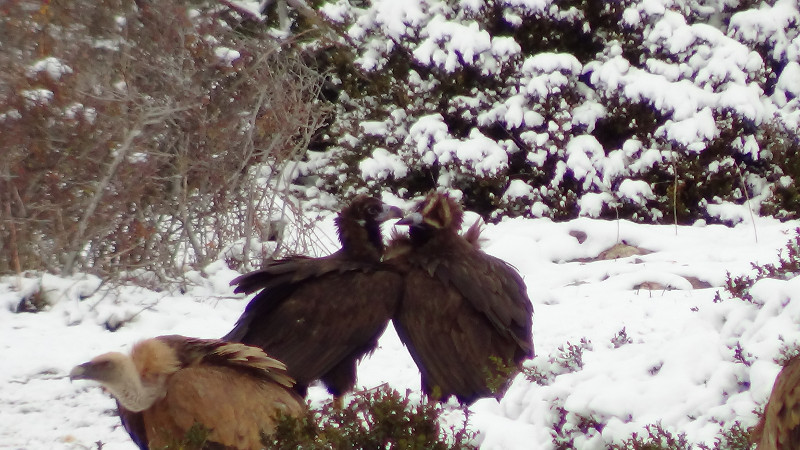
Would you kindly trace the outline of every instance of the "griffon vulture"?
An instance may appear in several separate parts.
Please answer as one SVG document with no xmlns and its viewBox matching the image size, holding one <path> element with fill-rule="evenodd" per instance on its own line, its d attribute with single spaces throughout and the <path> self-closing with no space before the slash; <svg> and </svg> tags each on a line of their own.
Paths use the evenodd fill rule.
<svg viewBox="0 0 800 450">
<path fill-rule="evenodd" d="M 751 438 L 752 442 L 757 444 L 757 450 L 779 450 L 800 449 L 800 356 L 795 356 L 786 364 L 777 377 L 763 415 L 753 432 Z"/>
<path fill-rule="evenodd" d="M 356 362 L 377 346 L 377 341 L 394 313 L 402 285 L 401 275 L 383 268 L 381 261 L 384 248 L 380 227 L 381 223 L 391 218 L 399 218 L 403 215 L 398 208 L 385 206 L 378 198 L 359 196 L 340 212 L 336 220 L 341 249 L 327 257 L 313 258 L 297 256 L 269 262 L 262 269 L 240 276 L 231 282 L 238 294 L 260 291 L 250 302 L 235 326 L 223 339 L 258 346 L 287 365 L 288 373 L 296 380 L 295 391 L 304 396 L 308 385 L 315 380 L 321 380 L 336 398 L 353 389 L 356 381 Z"/>
<path fill-rule="evenodd" d="M 481 397 L 501 396 L 511 379 L 518 371 L 522 361 L 533 356 L 532 327 L 532 305 L 527 295 L 526 286 L 518 272 L 509 264 L 480 250 L 478 246 L 480 227 L 477 223 L 463 236 L 459 234 L 463 213 L 459 205 L 446 194 L 431 193 L 416 207 L 415 211 L 396 224 L 410 226 L 408 236 L 395 236 L 388 249 L 385 261 L 405 275 L 404 294 L 393 320 L 398 333 L 420 370 L 423 391 L 434 399 L 443 400 L 454 394 L 460 402 L 468 404 Z"/>
<path fill-rule="evenodd" d="M 97 381 L 116 398 L 123 424 L 136 444 L 143 450 L 169 448 L 184 443 L 189 429 L 198 423 L 208 434 L 205 443 L 180 448 L 227 449 L 247 450 L 263 448 L 261 434 L 273 432 L 277 413 L 300 416 L 306 406 L 291 388 L 293 382 L 282 363 L 266 355 L 261 349 L 242 344 L 172 335 L 148 339 L 135 344 L 130 355 L 114 352 L 101 355 L 72 369 L 70 380 L 80 379 Z"/>
</svg>

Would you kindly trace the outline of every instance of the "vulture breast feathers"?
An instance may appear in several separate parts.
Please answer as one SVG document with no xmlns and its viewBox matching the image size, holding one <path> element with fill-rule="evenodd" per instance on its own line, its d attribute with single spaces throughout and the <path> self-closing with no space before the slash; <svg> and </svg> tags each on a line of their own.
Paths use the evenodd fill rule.
<svg viewBox="0 0 800 450">
<path fill-rule="evenodd" d="M 800 449 L 800 356 L 796 356 L 786 364 L 777 377 L 763 415 L 760 421 L 755 428 L 751 436 L 751 441 L 757 445 L 757 450 L 779 450 Z"/>
<path fill-rule="evenodd" d="M 447 195 L 432 192 L 416 208 L 414 212 L 397 223 L 410 226 L 408 236 L 395 236 L 387 251 L 386 261 L 405 275 L 404 294 L 394 318 L 395 329 L 421 371 L 423 391 L 434 398 L 444 400 L 454 394 L 461 403 L 470 403 L 478 398 L 502 395 L 509 381 L 518 371 L 522 361 L 533 356 L 532 327 L 533 310 L 525 284 L 518 272 L 509 264 L 480 250 L 478 244 L 480 229 L 477 223 L 463 236 L 459 234 L 463 213 L 459 205 Z"/>
<path fill-rule="evenodd" d="M 315 380 L 321 380 L 333 395 L 339 396 L 355 387 L 357 361 L 376 347 L 378 339 L 385 329 L 395 310 L 402 286 L 402 276 L 389 270 L 381 262 L 384 249 L 380 226 L 386 220 L 403 216 L 398 208 L 386 206 L 376 198 L 359 195 L 335 219 L 342 248 L 331 255 L 319 258 L 294 257 L 268 262 L 262 269 L 240 276 L 232 281 L 237 293 L 259 292 L 250 302 L 235 326 L 223 339 L 257 346 L 286 364 L 290 375 L 295 379 L 297 392 L 304 396 L 308 385 Z"/>
<path fill-rule="evenodd" d="M 273 432 L 277 414 L 300 416 L 304 411 L 305 403 L 291 388 L 293 383 L 282 363 L 269 357 L 259 348 L 216 340 L 197 339 L 173 335 L 148 339 L 135 344 L 130 354 L 106 353 L 74 368 L 70 374 L 70 379 L 94 380 L 102 384 L 116 399 L 124 426 L 140 449 L 186 448 L 251 450 L 263 448 L 261 434 Z M 208 434 L 204 443 L 186 445 L 188 432 L 197 423 Z"/>
</svg>

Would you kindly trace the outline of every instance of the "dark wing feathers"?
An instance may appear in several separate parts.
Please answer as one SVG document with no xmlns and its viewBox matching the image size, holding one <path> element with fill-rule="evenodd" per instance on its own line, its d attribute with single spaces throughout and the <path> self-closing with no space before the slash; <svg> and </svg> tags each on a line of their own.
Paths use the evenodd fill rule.
<svg viewBox="0 0 800 450">
<path fill-rule="evenodd" d="M 271 261 L 265 264 L 263 268 L 240 276 L 234 279 L 230 284 L 235 286 L 234 292 L 249 294 L 261 289 L 270 288 L 279 285 L 288 283 L 297 282 L 303 279 L 318 275 L 320 271 L 326 269 L 325 265 L 319 264 L 317 260 L 303 256 L 292 256 L 292 257 Z M 333 270 L 331 266 L 328 270 Z"/>
<path fill-rule="evenodd" d="M 313 380 L 321 378 L 334 391 L 348 390 L 354 379 L 355 364 L 358 359 L 374 348 L 394 312 L 403 285 L 400 276 L 373 263 L 348 260 L 334 254 L 325 258 L 276 261 L 263 269 L 237 278 L 237 292 L 250 292 L 262 289 L 251 301 L 232 331 L 222 339 L 242 342 L 260 347 L 272 356 L 286 363 L 290 374 L 297 380 L 299 393 Z M 352 379 L 345 383 L 341 379 Z"/>
<path fill-rule="evenodd" d="M 134 412 L 126 409 L 120 405 L 119 401 L 117 401 L 117 406 L 122 425 L 129 434 L 131 438 L 140 450 L 149 450 L 149 448 L 143 414 L 140 412 Z"/>
<path fill-rule="evenodd" d="M 406 345 L 421 372 L 424 392 L 435 393 L 436 388 L 445 398 L 451 394 L 457 395 L 460 401 L 469 403 L 477 398 L 493 396 L 502 392 L 493 393 L 487 386 L 487 379 L 495 366 L 490 356 L 495 356 L 505 361 L 514 362 L 518 359 L 518 346 L 508 333 L 496 333 L 495 328 L 484 314 L 463 305 L 463 297 L 458 290 L 451 289 L 452 285 L 436 282 L 431 283 L 432 279 L 424 269 L 411 269 L 406 278 L 406 295 L 403 300 L 403 306 L 398 313 L 395 325 L 399 336 Z"/>
<path fill-rule="evenodd" d="M 266 320 L 290 326 L 294 321 L 301 320 L 298 309 L 309 303 L 307 302 L 286 307 L 279 311 L 283 301 L 288 298 L 307 280 L 313 281 L 332 273 L 340 273 L 347 270 L 368 270 L 370 266 L 360 263 L 349 263 L 338 252 L 326 257 L 317 259 L 298 256 L 268 262 L 264 268 L 237 277 L 230 283 L 235 286 L 234 292 L 248 294 L 261 290 L 249 303 L 233 329 L 222 340 L 240 341 L 261 347 L 262 338 L 255 341 L 243 340 L 257 332 L 251 329 L 255 320 L 258 327 L 267 330 Z M 271 314 L 282 316 L 270 319 Z"/>
<path fill-rule="evenodd" d="M 484 314 L 497 331 L 515 340 L 520 347 L 531 352 L 527 355 L 532 357 L 530 319 L 533 313 L 531 304 L 528 300 L 525 283 L 515 269 L 504 261 L 482 252 L 474 252 L 470 258 L 443 261 L 437 268 L 438 278 L 457 289 L 474 308 Z"/>
<path fill-rule="evenodd" d="M 455 288 L 471 306 L 486 316 L 497 331 L 514 340 L 525 350 L 528 356 L 533 356 L 531 321 L 533 309 L 528 297 L 526 284 L 513 266 L 500 259 L 474 248 L 470 242 L 457 236 L 449 241 L 448 252 L 434 251 L 430 255 L 418 251 L 407 256 L 411 258 L 411 266 L 417 267 L 449 288 Z"/>
<path fill-rule="evenodd" d="M 297 256 L 269 262 L 263 268 L 240 276 L 231 281 L 231 285 L 235 285 L 234 292 L 249 294 L 260 290 L 283 289 L 293 289 L 300 285 L 306 280 L 312 279 L 332 273 L 344 273 L 352 271 L 375 271 L 375 263 L 347 259 L 340 251 L 326 257 L 320 258 L 310 258 L 302 256 Z M 273 297 L 281 298 L 277 295 Z"/>
<path fill-rule="evenodd" d="M 522 360 L 533 356 L 532 327 L 533 310 L 524 281 L 513 266 L 480 250 L 480 225 L 473 225 L 464 236 L 458 233 L 462 217 L 460 207 L 445 196 L 431 193 L 417 208 L 417 212 L 401 220 L 402 224 L 411 226 L 408 237 L 395 236 L 387 251 L 387 262 L 406 274 L 404 295 L 394 321 L 399 336 L 410 352 L 422 374 L 423 390 L 440 400 L 454 394 L 463 403 L 472 403 L 476 398 L 502 395 L 513 374 L 518 371 Z"/>
</svg>

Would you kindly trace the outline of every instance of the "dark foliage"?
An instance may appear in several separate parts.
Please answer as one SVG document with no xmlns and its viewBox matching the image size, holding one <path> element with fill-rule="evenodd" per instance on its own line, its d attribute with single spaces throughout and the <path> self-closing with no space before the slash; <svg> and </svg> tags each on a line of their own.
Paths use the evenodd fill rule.
<svg viewBox="0 0 800 450">
<path fill-rule="evenodd" d="M 778 261 L 776 264 L 770 263 L 760 265 L 756 263 L 751 263 L 754 273 L 737 276 L 733 276 L 729 273 L 727 273 L 724 289 L 730 296 L 752 303 L 756 303 L 749 291 L 757 281 L 766 278 L 771 278 L 785 280 L 792 278 L 800 274 L 800 228 L 795 230 L 795 236 L 778 252 Z M 722 295 L 718 292 L 715 297 L 714 301 L 718 302 L 722 301 Z"/>
<path fill-rule="evenodd" d="M 632 437 L 620 444 L 614 444 L 611 448 L 615 450 L 691 450 L 691 446 L 686 438 L 685 433 L 678 433 L 677 435 L 670 431 L 663 428 L 660 423 L 657 423 L 646 426 L 647 435 L 641 436 L 637 433 L 633 433 Z"/>
<path fill-rule="evenodd" d="M 444 56 L 430 60 L 418 50 L 430 44 L 424 24 L 409 22 L 404 30 L 388 33 L 367 5 L 354 8 L 331 25 L 341 35 L 358 30 L 335 47 L 324 41 L 318 56 L 320 67 L 330 70 L 337 113 L 317 142 L 314 169 L 324 160 L 332 170 L 305 172 L 322 189 L 340 197 L 388 189 L 408 199 L 439 185 L 462 191 L 464 205 L 491 221 L 507 216 L 546 216 L 565 220 L 583 214 L 581 200 L 593 195 L 603 196 L 599 217 L 661 223 L 726 222 L 707 207 L 720 201 L 746 205 L 785 219 L 800 215 L 798 137 L 790 125 L 776 118 L 756 119 L 749 112 L 716 105 L 710 110 L 717 133 L 689 142 L 667 134 L 664 128 L 682 117 L 656 100 L 603 80 L 600 68 L 609 60 L 619 60 L 644 73 L 660 75 L 653 67 L 682 67 L 674 88 L 682 81 L 718 94 L 737 82 L 731 74 L 708 77 L 705 67 L 689 60 L 717 44 L 700 37 L 685 49 L 673 49 L 664 37 L 647 40 L 647 35 L 662 17 L 661 13 L 633 13 L 639 4 L 632 0 L 557 0 L 544 9 L 497 0 L 469 6 L 445 2 L 441 14 L 448 24 L 477 28 L 494 42 L 504 39 L 519 48 L 506 54 L 489 50 L 480 55 L 463 54 L 449 47 L 447 37 L 433 44 Z M 719 5 L 719 10 L 690 2 L 674 8 L 690 23 L 714 23 L 723 32 L 757 52 L 765 62 L 764 66 L 741 68 L 746 80 L 770 95 L 786 63 L 772 40 L 755 41 L 729 24 L 732 16 L 759 7 L 755 2 Z M 606 159 L 615 154 L 628 164 L 627 170 L 616 172 L 597 164 L 588 175 L 563 169 L 569 157 L 565 149 L 575 137 L 594 137 Z M 493 171 L 483 171 L 471 160 L 433 148 L 445 141 L 474 144 L 485 137 L 506 151 L 508 161 Z M 384 157 L 392 154 L 406 169 L 379 173 L 363 172 L 360 164 Z M 543 54 L 574 58 L 575 66 L 531 68 L 530 63 Z M 652 189 L 652 196 L 632 199 L 619 186 L 626 180 L 642 181 Z M 508 118 L 505 112 L 521 99 L 523 112 L 536 114 L 536 120 Z M 434 115 L 442 126 L 437 134 L 419 133 L 419 126 Z M 590 121 L 579 117 L 578 110 L 600 105 L 605 109 Z M 531 83 L 547 87 L 537 92 L 527 92 Z"/>
<path fill-rule="evenodd" d="M 314 450 L 383 449 L 396 448 L 414 450 L 448 450 L 473 449 L 478 448 L 470 443 L 473 434 L 467 430 L 465 422 L 462 427 L 444 428 L 439 420 L 445 408 L 437 403 L 417 404 L 408 397 L 382 385 L 375 390 L 357 394 L 346 407 L 338 409 L 329 404 L 317 409 L 310 409 L 305 417 L 297 418 L 282 416 L 275 433 L 264 437 L 263 442 L 269 448 L 291 450 Z"/>
</svg>

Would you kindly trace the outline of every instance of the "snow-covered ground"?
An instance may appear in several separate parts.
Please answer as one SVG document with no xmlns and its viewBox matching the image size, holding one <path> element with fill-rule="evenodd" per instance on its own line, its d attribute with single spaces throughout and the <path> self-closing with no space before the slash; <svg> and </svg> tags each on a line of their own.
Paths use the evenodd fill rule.
<svg viewBox="0 0 800 450">
<path fill-rule="evenodd" d="M 672 432 L 684 432 L 690 442 L 712 444 L 719 430 L 738 420 L 746 427 L 755 424 L 755 409 L 765 402 L 779 367 L 774 361 L 782 344 L 800 341 L 800 277 L 788 281 L 762 280 L 751 290 L 762 307 L 723 295 L 724 302 L 713 302 L 728 273 L 750 273 L 750 262 L 776 262 L 778 253 L 800 224 L 742 215 L 747 219 L 735 227 L 699 224 L 679 227 L 581 219 L 557 224 L 547 219 L 517 219 L 486 227 L 484 250 L 514 264 L 523 274 L 535 309 L 533 334 L 538 357 L 529 363 L 544 372 L 563 372 L 554 361 L 567 342 L 578 347 L 584 337 L 583 368 L 555 376 L 546 387 L 519 376 L 500 403 L 492 399 L 479 400 L 471 408 L 470 425 L 484 449 L 551 449 L 552 429 L 560 407 L 568 411 L 566 430 L 583 415 L 604 424 L 601 431 L 575 440 L 576 448 L 597 449 L 622 440 L 656 421 Z M 128 350 L 137 339 L 172 333 L 208 338 L 219 337 L 230 329 L 247 302 L 233 295 L 228 283 L 237 274 L 217 263 L 183 295 L 165 294 L 134 287 L 106 288 L 95 277 L 0 278 L 0 449 L 96 449 L 101 441 L 104 450 L 135 449 L 115 414 L 113 401 L 97 387 L 87 382 L 70 383 L 67 376 L 71 367 L 105 351 Z M 370 388 L 385 382 L 400 390 L 419 391 L 419 373 L 391 327 L 381 340 L 381 347 L 359 367 L 359 384 Z M 52 306 L 39 313 L 13 313 L 22 296 L 41 286 Z M 591 260 L 621 241 L 651 253 L 606 260 Z M 750 366 L 735 361 L 734 350 L 738 342 L 748 355 Z M 328 398 L 323 390 L 315 387 L 309 395 L 315 403 Z M 329 218 L 320 224 L 329 236 L 333 232 Z M 125 322 L 116 332 L 108 331 L 106 324 L 116 325 Z M 629 340 L 619 337 L 623 329 Z"/>
</svg>

